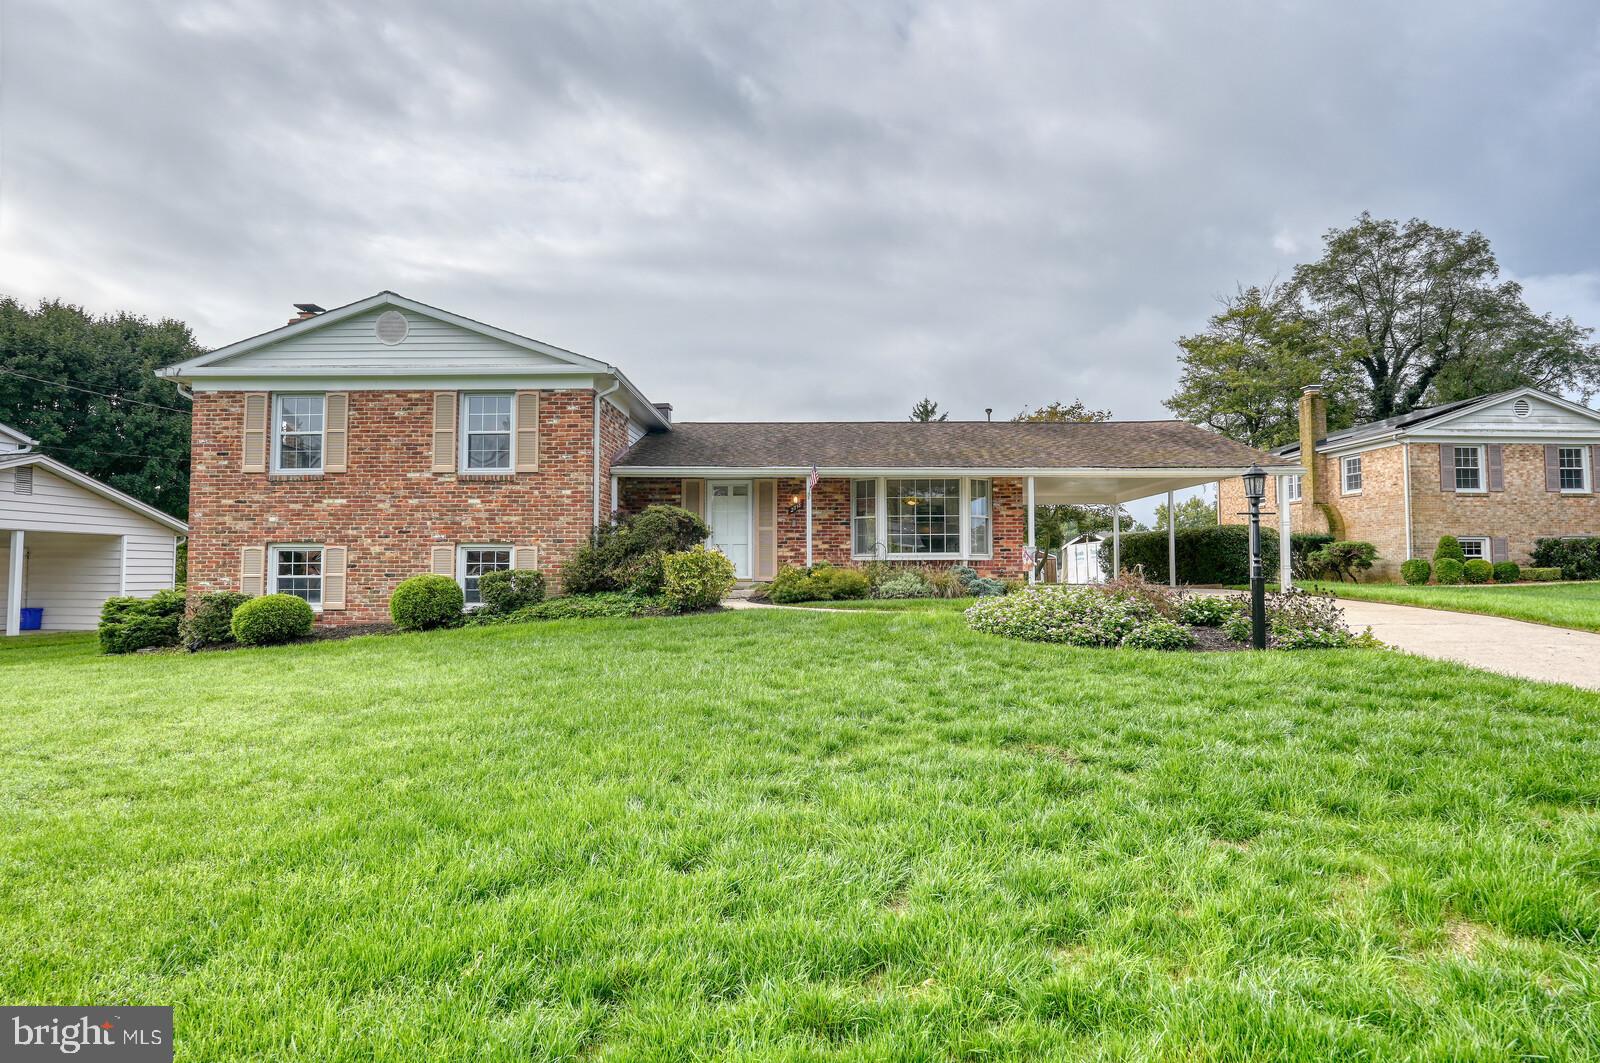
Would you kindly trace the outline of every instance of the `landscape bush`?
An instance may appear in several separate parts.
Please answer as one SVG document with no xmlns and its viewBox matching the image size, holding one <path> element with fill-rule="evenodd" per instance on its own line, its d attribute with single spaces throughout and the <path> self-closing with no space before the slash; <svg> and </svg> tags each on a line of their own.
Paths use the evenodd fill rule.
<svg viewBox="0 0 1600 1063">
<path fill-rule="evenodd" d="M 1185 626 L 1161 617 L 1153 617 L 1131 630 L 1120 643 L 1121 647 L 1133 649 L 1174 650 L 1187 649 L 1195 644 L 1195 637 Z"/>
<path fill-rule="evenodd" d="M 709 528 L 701 518 L 689 511 L 676 506 L 652 505 L 640 512 L 595 528 L 562 570 L 562 585 L 567 594 L 589 594 L 608 591 L 630 591 L 641 596 L 653 596 L 659 593 L 664 579 L 661 558 L 668 553 L 683 552 L 703 543 L 710 537 Z"/>
<path fill-rule="evenodd" d="M 973 597 L 985 597 L 1005 595 L 1008 591 L 1007 582 L 999 579 L 980 577 L 965 585 Z"/>
<path fill-rule="evenodd" d="M 1465 563 L 1452 557 L 1445 557 L 1436 561 L 1434 567 L 1435 578 L 1437 583 L 1441 585 L 1460 585 L 1463 581 Z"/>
<path fill-rule="evenodd" d="M 1186 594 L 1180 597 L 1178 607 L 1178 619 L 1181 623 L 1201 627 L 1220 627 L 1238 611 L 1239 605 L 1235 598 L 1212 595 Z"/>
<path fill-rule="evenodd" d="M 1466 557 L 1458 539 L 1452 535 L 1443 535 L 1439 540 L 1434 555 L 1434 563 L 1446 559 L 1453 559 L 1465 563 Z"/>
<path fill-rule="evenodd" d="M 1030 587 L 1002 596 L 989 596 L 965 610 L 965 619 L 974 630 L 1018 639 L 1086 647 L 1127 646 L 1131 648 L 1180 649 L 1193 645 L 1194 637 L 1167 614 L 1178 612 L 1177 602 L 1162 588 L 1151 587 L 1129 577 L 1111 584 L 1080 587 L 1052 585 Z"/>
<path fill-rule="evenodd" d="M 882 599 L 914 599 L 931 597 L 931 588 L 918 572 L 912 571 L 904 571 L 884 581 L 873 592 L 874 597 Z"/>
<path fill-rule="evenodd" d="M 171 647 L 179 644 L 180 626 L 186 602 L 182 590 L 163 590 L 148 598 L 110 597 L 103 603 L 98 626 L 98 637 L 102 652 L 109 654 L 130 653 L 141 649 Z"/>
<path fill-rule="evenodd" d="M 461 622 L 464 610 L 464 596 L 460 586 L 451 577 L 435 574 L 422 574 L 405 579 L 395 589 L 390 599 L 390 613 L 395 625 L 403 630 L 420 631 L 452 626 Z"/>
<path fill-rule="evenodd" d="M 1463 570 L 1463 579 L 1468 584 L 1486 584 L 1493 576 L 1493 565 L 1488 561 L 1481 558 L 1474 558 L 1464 563 Z"/>
<path fill-rule="evenodd" d="M 503 624 L 570 619 L 621 619 L 657 615 L 665 611 L 665 604 L 661 598 L 635 595 L 629 592 L 602 592 L 585 595 L 568 595 L 552 598 L 501 617 L 486 618 L 486 623 Z"/>
<path fill-rule="evenodd" d="M 663 572 L 662 596 L 669 611 L 682 613 L 713 608 L 718 605 L 732 588 L 736 580 L 734 565 L 724 554 L 697 544 L 689 550 L 664 554 L 662 558 Z M 861 575 L 863 594 L 866 577 Z"/>
<path fill-rule="evenodd" d="M 1516 562 L 1506 561 L 1493 563 L 1493 578 L 1496 583 L 1511 583 L 1518 582 L 1522 577 L 1520 566 Z"/>
<path fill-rule="evenodd" d="M 776 603 L 785 604 L 813 601 L 865 599 L 872 591 L 870 579 L 866 571 L 835 566 L 820 562 L 810 568 L 783 566 L 765 589 L 766 598 Z"/>
<path fill-rule="evenodd" d="M 294 595 L 272 594 L 253 598 L 237 606 L 233 612 L 230 623 L 234 640 L 243 646 L 260 646 L 280 644 L 310 634 L 314 623 L 314 611 L 306 601 Z"/>
<path fill-rule="evenodd" d="M 179 639 L 181 645 L 192 652 L 209 646 L 233 644 L 232 617 L 238 606 L 249 600 L 251 596 L 236 592 L 221 591 L 199 595 L 180 624 Z"/>
<path fill-rule="evenodd" d="M 1404 582 L 1413 586 L 1425 585 L 1432 576 L 1432 565 L 1427 559 L 1413 558 L 1402 563 L 1400 571 Z"/>
<path fill-rule="evenodd" d="M 1248 528 L 1244 525 L 1222 525 L 1214 527 L 1178 529 L 1175 534 L 1178 579 L 1180 583 L 1235 585 L 1249 582 Z M 1166 583 L 1168 576 L 1168 554 L 1167 531 L 1125 533 L 1122 537 L 1121 559 L 1124 569 L 1140 569 L 1147 580 Z M 1308 558 L 1311 554 L 1334 541 L 1332 535 L 1298 532 L 1291 535 L 1291 573 L 1298 578 L 1309 578 Z M 1264 526 L 1262 530 L 1262 555 L 1266 572 L 1271 573 L 1277 570 L 1278 540 L 1275 530 Z M 1103 544 L 1098 553 L 1104 575 L 1115 576 L 1110 544 Z"/>
<path fill-rule="evenodd" d="M 1268 646 L 1277 649 L 1339 648 L 1362 643 L 1371 637 L 1353 634 L 1345 624 L 1343 613 L 1334 596 L 1314 594 L 1295 588 L 1265 595 Z M 1249 642 L 1252 636 L 1249 596 L 1237 595 L 1237 612 L 1223 624 L 1224 635 L 1236 642 Z"/>
<path fill-rule="evenodd" d="M 545 600 L 546 582 L 544 575 L 536 570 L 510 569 L 483 573 L 479 578 L 479 593 L 482 604 L 480 611 L 496 614 L 507 614 Z"/>
<path fill-rule="evenodd" d="M 1363 541 L 1336 541 L 1327 544 L 1307 556 L 1304 564 L 1314 576 L 1329 577 L 1352 582 L 1357 581 L 1359 573 L 1370 570 L 1378 556 L 1376 548 L 1372 543 Z"/>
<path fill-rule="evenodd" d="M 1536 582 L 1554 582 L 1562 579 L 1562 572 L 1561 568 L 1541 567 L 1529 567 L 1522 570 L 1522 575 L 1525 580 Z"/>
<path fill-rule="evenodd" d="M 1531 557 L 1534 566 L 1540 568 L 1559 568 L 1562 573 L 1561 578 L 1567 580 L 1587 580 L 1600 579 L 1600 537 L 1591 536 L 1571 539 L 1543 538 L 1536 541 Z"/>
</svg>

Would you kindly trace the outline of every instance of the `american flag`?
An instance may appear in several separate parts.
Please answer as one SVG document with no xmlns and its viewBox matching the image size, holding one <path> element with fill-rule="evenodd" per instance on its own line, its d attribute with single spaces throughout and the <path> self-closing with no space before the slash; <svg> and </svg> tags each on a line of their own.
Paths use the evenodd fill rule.
<svg viewBox="0 0 1600 1063">
<path fill-rule="evenodd" d="M 817 468 L 814 464 L 810 470 L 809 476 L 807 482 L 807 491 L 814 490 L 820 479 Z"/>
</svg>

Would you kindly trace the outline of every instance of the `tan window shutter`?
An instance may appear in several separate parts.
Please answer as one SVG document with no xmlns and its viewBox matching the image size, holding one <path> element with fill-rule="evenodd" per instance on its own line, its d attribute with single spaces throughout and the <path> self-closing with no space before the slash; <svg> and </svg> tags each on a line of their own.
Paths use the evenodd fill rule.
<svg viewBox="0 0 1600 1063">
<path fill-rule="evenodd" d="M 243 547 L 241 554 L 241 570 L 240 589 L 242 593 L 252 596 L 261 596 L 264 592 L 265 548 L 260 546 Z"/>
<path fill-rule="evenodd" d="M 767 479 L 755 481 L 755 519 L 756 531 L 754 577 L 761 580 L 772 579 L 776 574 L 776 562 L 777 484 L 775 480 Z"/>
<path fill-rule="evenodd" d="M 519 570 L 537 570 L 539 561 L 539 549 L 537 545 L 531 546 L 517 546 L 513 548 L 513 568 Z"/>
<path fill-rule="evenodd" d="M 348 417 L 349 397 L 347 393 L 330 393 L 325 396 L 325 410 L 323 468 L 325 473 L 344 473 L 347 468 L 348 436 Z"/>
<path fill-rule="evenodd" d="M 705 481 L 701 479 L 683 479 L 681 488 L 682 508 L 704 518 L 704 495 Z"/>
<path fill-rule="evenodd" d="M 343 610 L 346 606 L 346 568 L 347 548 L 340 546 L 324 546 L 322 557 L 322 607 L 324 611 L 333 610 Z"/>
<path fill-rule="evenodd" d="M 539 467 L 539 413 L 540 397 L 538 391 L 518 391 L 515 396 L 515 472 L 537 472 Z"/>
<path fill-rule="evenodd" d="M 243 436 L 242 443 L 242 468 L 244 472 L 266 472 L 269 397 L 267 393 L 253 392 L 244 394 Z"/>
<path fill-rule="evenodd" d="M 456 472 L 457 467 L 457 417 L 458 411 L 457 392 L 435 392 L 433 396 L 432 471 L 436 473 Z"/>
<path fill-rule="evenodd" d="M 431 557 L 431 572 L 435 574 L 454 577 L 455 573 L 455 560 L 456 550 L 454 544 L 440 544 L 432 546 Z"/>
</svg>

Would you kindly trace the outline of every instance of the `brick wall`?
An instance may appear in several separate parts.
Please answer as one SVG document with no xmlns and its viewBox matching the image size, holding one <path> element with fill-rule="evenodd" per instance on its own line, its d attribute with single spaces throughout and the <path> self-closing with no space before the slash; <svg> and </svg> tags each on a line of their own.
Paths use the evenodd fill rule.
<svg viewBox="0 0 1600 1063">
<path fill-rule="evenodd" d="M 540 546 L 540 567 L 558 584 L 561 565 L 586 537 L 591 526 L 593 393 L 587 390 L 543 391 L 540 406 L 540 471 L 484 478 L 431 472 L 432 391 L 356 391 L 349 394 L 348 473 L 283 477 L 241 471 L 242 393 L 196 393 L 193 412 L 189 560 L 189 587 L 192 592 L 239 589 L 241 548 L 296 543 L 347 546 L 347 609 L 323 614 L 323 623 L 352 623 L 387 619 L 388 595 L 400 580 L 428 570 L 433 545 L 481 542 Z M 602 475 L 609 475 L 609 459 L 626 444 L 625 421 L 602 414 L 602 432 L 608 454 Z"/>
</svg>

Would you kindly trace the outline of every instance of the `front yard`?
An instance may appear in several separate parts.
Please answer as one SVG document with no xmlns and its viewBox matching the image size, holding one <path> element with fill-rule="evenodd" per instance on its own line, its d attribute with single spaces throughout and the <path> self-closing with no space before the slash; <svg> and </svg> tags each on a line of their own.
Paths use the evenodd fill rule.
<svg viewBox="0 0 1600 1063">
<path fill-rule="evenodd" d="M 1355 583 L 1320 582 L 1302 582 L 1302 586 L 1348 598 L 1484 614 L 1562 627 L 1600 632 L 1600 582 L 1543 584 L 1535 583 L 1517 583 L 1502 585 L 1409 586 L 1401 584 Z"/>
<path fill-rule="evenodd" d="M 95 658 L 92 640 L 54 640 L 2 653 L 0 997 L 11 1003 L 174 1003 L 179 1060 L 1168 1058 L 1234 1060 L 1592 1058 L 1600 1044 L 1600 698 L 1380 651 L 1202 654 L 1077 650 L 976 635 L 953 608 L 881 612 L 755 611 L 665 619 L 558 622 L 212 654 Z"/>
</svg>

